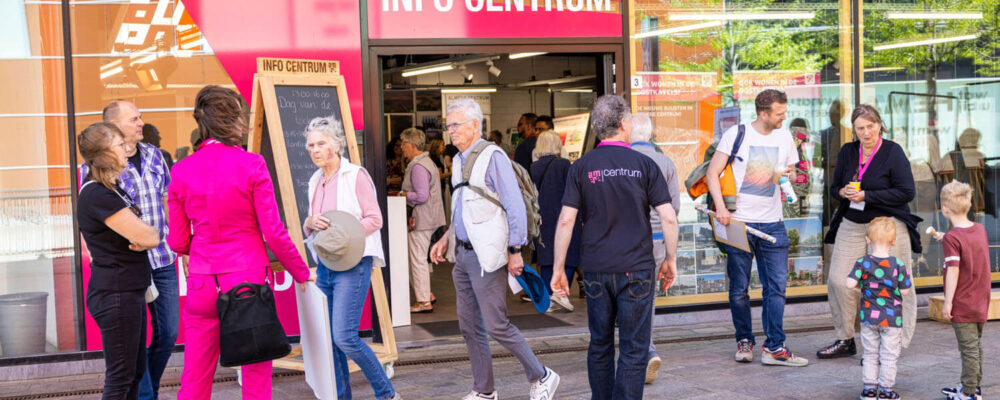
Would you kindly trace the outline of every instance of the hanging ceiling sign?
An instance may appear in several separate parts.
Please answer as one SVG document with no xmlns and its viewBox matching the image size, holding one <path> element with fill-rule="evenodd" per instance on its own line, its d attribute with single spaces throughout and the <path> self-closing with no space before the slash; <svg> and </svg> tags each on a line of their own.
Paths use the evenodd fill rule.
<svg viewBox="0 0 1000 400">
<path fill-rule="evenodd" d="M 560 37 L 621 37 L 622 31 L 621 0 L 383 0 L 369 3 L 368 12 L 369 38 L 374 39 L 493 38 Z"/>
</svg>

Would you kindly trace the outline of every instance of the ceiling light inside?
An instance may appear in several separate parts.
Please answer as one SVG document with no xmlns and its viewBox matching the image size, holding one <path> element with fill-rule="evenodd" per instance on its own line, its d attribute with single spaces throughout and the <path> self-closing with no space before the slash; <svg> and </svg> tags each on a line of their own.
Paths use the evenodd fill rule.
<svg viewBox="0 0 1000 400">
<path fill-rule="evenodd" d="M 442 89 L 441 92 L 444 93 L 492 93 L 498 90 L 495 88 L 460 88 L 458 89 Z"/>
<path fill-rule="evenodd" d="M 525 52 L 523 53 L 517 53 L 511 54 L 509 55 L 509 59 L 517 59 L 530 57 L 547 54 L 546 52 Z"/>
<path fill-rule="evenodd" d="M 966 35 L 933 39 L 920 40 L 907 42 L 895 43 L 876 45 L 873 48 L 874 51 L 878 51 L 902 48 L 920 46 L 945 43 L 976 39 L 978 35 L 972 34 L 970 35 Z"/>
<path fill-rule="evenodd" d="M 677 26 L 640 33 L 631 36 L 632 39 L 637 39 L 656 36 L 661 36 L 690 31 L 705 29 L 723 25 L 724 21 L 719 20 L 707 22 Z"/>
<path fill-rule="evenodd" d="M 492 60 L 486 62 L 486 64 L 488 68 L 488 72 L 496 77 L 499 77 L 502 72 L 499 68 L 495 66 Z"/>
<path fill-rule="evenodd" d="M 472 73 L 468 72 L 468 71 L 465 65 L 461 65 L 459 68 L 459 72 L 464 79 L 464 83 L 472 83 L 473 75 Z"/>
<path fill-rule="evenodd" d="M 724 21 L 745 20 L 806 20 L 815 18 L 815 12 L 783 12 L 772 11 L 768 12 L 744 12 L 722 13 L 672 13 L 668 16 L 670 21 L 703 21 L 720 20 Z"/>
<path fill-rule="evenodd" d="M 451 70 L 454 68 L 452 64 L 443 64 L 439 65 L 421 68 L 416 68 L 402 71 L 402 76 L 406 77 L 424 74 L 439 72 Z"/>
<path fill-rule="evenodd" d="M 983 19 L 983 14 L 978 12 L 888 12 L 884 15 L 888 19 L 901 19 L 924 20 L 955 20 L 960 19 L 979 20 Z"/>
</svg>

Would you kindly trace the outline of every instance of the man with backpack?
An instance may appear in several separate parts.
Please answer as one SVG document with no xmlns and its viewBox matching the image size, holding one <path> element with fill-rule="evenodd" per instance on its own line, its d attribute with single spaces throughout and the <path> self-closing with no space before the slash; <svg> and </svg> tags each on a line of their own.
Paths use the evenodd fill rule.
<svg viewBox="0 0 1000 400">
<path fill-rule="evenodd" d="M 779 178 L 790 176 L 799 159 L 791 133 L 782 127 L 787 108 L 787 98 L 784 93 L 773 89 L 766 89 L 756 96 L 755 103 L 757 117 L 752 123 L 733 126 L 723 134 L 705 174 L 705 180 L 716 209 L 715 217 L 720 224 L 728 226 L 733 219 L 774 237 L 777 241 L 773 243 L 753 235 L 746 235 L 750 252 L 723 243 L 719 246 L 727 256 L 727 273 L 729 280 L 729 300 L 737 344 L 735 362 L 752 363 L 755 340 L 752 331 L 750 299 L 748 293 L 752 263 L 756 257 L 758 274 L 762 285 L 762 325 L 767 338 L 762 348 L 761 363 L 767 365 L 806 366 L 809 361 L 794 354 L 785 347 L 785 334 L 783 330 L 783 316 L 788 268 L 788 254 L 790 245 L 782 217 L 782 193 L 779 187 Z M 730 165 L 732 178 L 726 180 L 731 187 L 724 190 L 719 176 Z M 722 194 L 736 192 L 735 206 L 732 213 Z"/>
<path fill-rule="evenodd" d="M 640 400 L 643 395 L 651 335 L 652 312 L 657 282 L 662 280 L 664 288 L 671 286 L 676 276 L 676 254 L 678 227 L 667 183 L 654 160 L 628 147 L 633 124 L 631 113 L 625 100 L 620 96 L 604 95 L 595 102 L 590 121 L 592 130 L 600 142 L 596 148 L 581 157 L 570 167 L 555 235 L 554 270 L 551 285 L 554 293 L 568 293 L 568 285 L 565 268 L 567 250 L 578 215 L 581 222 L 580 268 L 583 272 L 586 295 L 590 341 L 587 358 L 588 378 L 594 400 L 613 399 Z M 649 211 L 652 207 L 660 217 L 666 254 L 660 266 L 655 265 Z M 615 326 L 617 322 L 620 355 L 615 366 Z"/>
<path fill-rule="evenodd" d="M 523 173 L 517 172 L 501 148 L 480 138 L 482 115 L 481 107 L 469 97 L 452 100 L 446 107 L 447 129 L 453 143 L 460 151 L 454 159 L 453 173 L 452 226 L 442 239 L 435 243 L 431 251 L 432 262 L 439 263 L 445 260 L 446 253 L 455 263 L 452 274 L 455 287 L 459 327 L 465 339 L 473 373 L 473 390 L 462 400 L 498 399 L 494 384 L 489 343 L 490 336 L 511 352 L 522 365 L 531 384 L 529 397 L 533 400 L 553 399 L 560 380 L 559 375 L 539 362 L 519 330 L 509 320 L 506 307 L 507 273 L 520 276 L 524 266 L 520 249 L 529 243 L 529 226 L 535 224 L 529 217 L 525 204 L 528 199 L 522 192 Z M 537 217 L 537 200 L 533 205 Z M 526 185 L 534 188 L 529 178 Z"/>
</svg>

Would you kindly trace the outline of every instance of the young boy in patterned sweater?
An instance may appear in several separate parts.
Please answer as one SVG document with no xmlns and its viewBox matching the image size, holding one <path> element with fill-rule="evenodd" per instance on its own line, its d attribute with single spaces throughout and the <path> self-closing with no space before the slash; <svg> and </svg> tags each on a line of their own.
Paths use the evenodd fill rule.
<svg viewBox="0 0 1000 400">
<path fill-rule="evenodd" d="M 941 389 L 947 398 L 955 400 L 981 399 L 980 382 L 982 378 L 983 349 L 981 343 L 991 295 L 991 285 L 989 253 L 987 233 L 983 226 L 968 219 L 967 215 L 971 205 L 972 188 L 966 183 L 953 181 L 943 187 L 941 193 L 942 214 L 950 221 L 952 227 L 943 237 L 945 299 L 942 311 L 945 317 L 950 319 L 956 334 L 962 361 L 961 382 L 957 387 Z"/>
<path fill-rule="evenodd" d="M 911 290 L 912 281 L 903 261 L 890 255 L 890 251 L 895 244 L 896 232 L 894 219 L 886 217 L 880 217 L 873 220 L 868 224 L 866 240 L 869 246 L 870 253 L 858 260 L 846 280 L 846 285 L 850 290 L 860 286 L 862 303 L 860 308 L 861 338 L 863 349 L 863 385 L 861 400 L 884 399 L 900 399 L 899 395 L 893 390 L 897 368 L 896 363 L 902 347 L 902 296 Z"/>
</svg>

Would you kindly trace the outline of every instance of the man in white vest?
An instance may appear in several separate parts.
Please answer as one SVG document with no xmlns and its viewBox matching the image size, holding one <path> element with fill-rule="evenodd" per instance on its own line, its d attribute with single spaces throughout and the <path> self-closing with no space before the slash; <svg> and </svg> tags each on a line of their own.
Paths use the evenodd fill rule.
<svg viewBox="0 0 1000 400">
<path fill-rule="evenodd" d="M 482 109 L 470 97 L 452 100 L 446 107 L 447 129 L 453 143 L 460 151 L 453 161 L 452 228 L 432 247 L 431 256 L 433 263 L 445 262 L 445 254 L 454 259 L 453 280 L 456 290 L 457 311 L 460 329 L 466 341 L 473 373 L 473 390 L 462 400 L 499 399 L 494 383 L 489 342 L 490 336 L 513 354 L 522 365 L 531 384 L 530 400 L 546 400 L 553 399 L 560 379 L 558 374 L 540 363 L 517 328 L 508 320 L 506 303 L 507 272 L 519 277 L 524 267 L 520 247 L 527 244 L 527 216 L 521 193 L 511 162 L 500 148 L 481 138 Z M 471 173 L 463 173 L 463 166 L 468 159 Z M 466 183 L 462 177 L 468 174 L 469 178 Z"/>
<path fill-rule="evenodd" d="M 417 303 L 410 308 L 411 313 L 424 313 L 433 311 L 433 300 L 430 283 L 430 272 L 427 259 L 431 237 L 436 229 L 446 224 L 442 197 L 439 171 L 424 149 L 426 137 L 423 131 L 415 128 L 409 128 L 400 133 L 401 145 L 405 157 L 409 160 L 401 187 L 403 191 L 399 194 L 406 197 L 407 204 L 413 208 L 409 222 L 408 243 L 411 280 Z"/>
</svg>

